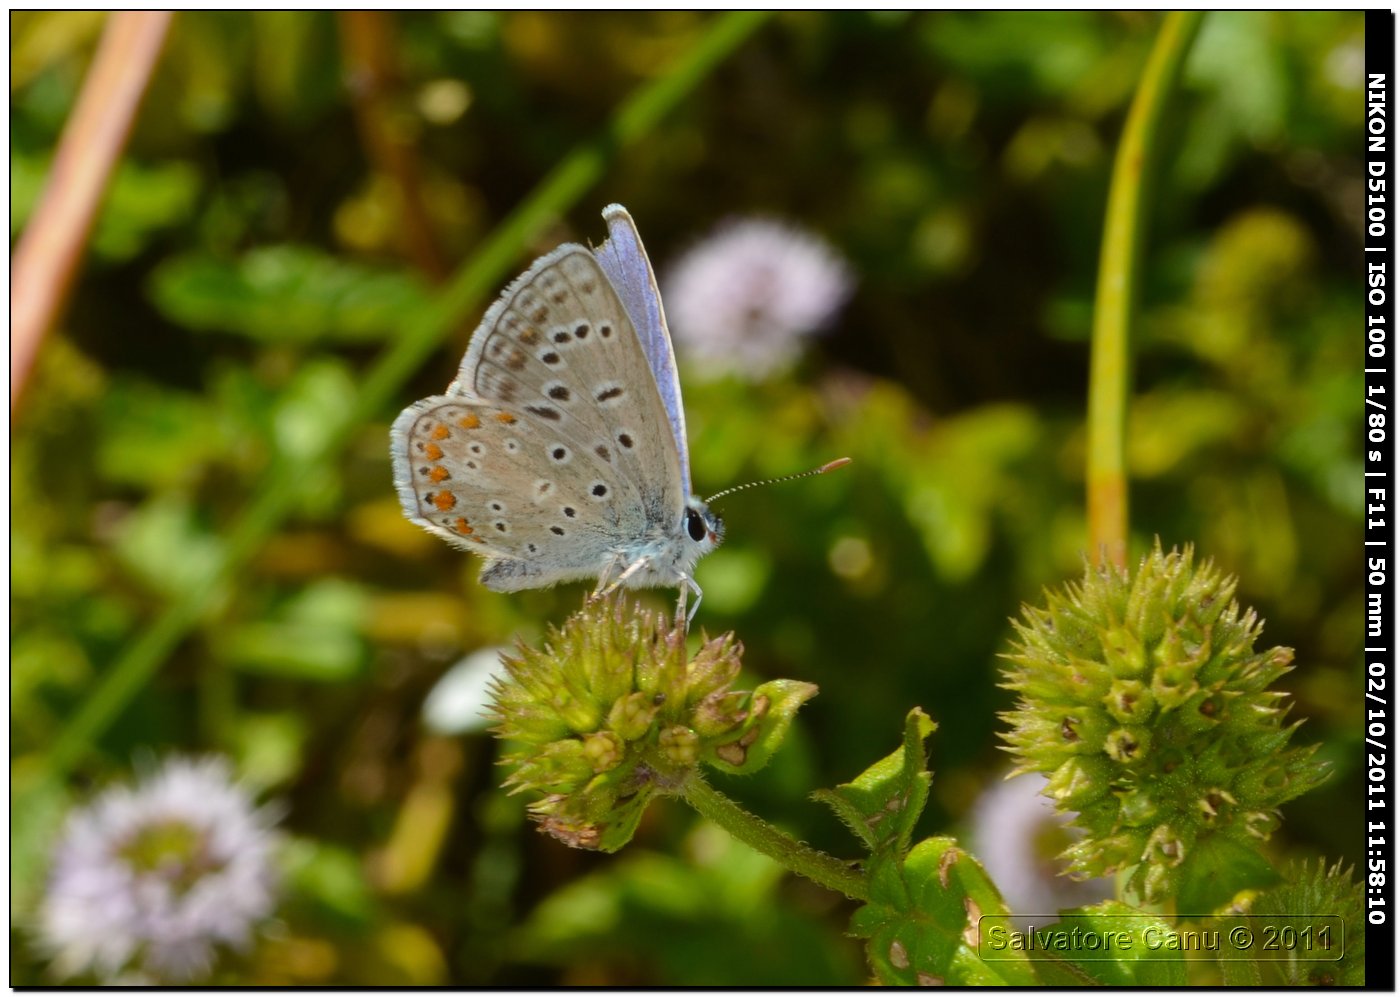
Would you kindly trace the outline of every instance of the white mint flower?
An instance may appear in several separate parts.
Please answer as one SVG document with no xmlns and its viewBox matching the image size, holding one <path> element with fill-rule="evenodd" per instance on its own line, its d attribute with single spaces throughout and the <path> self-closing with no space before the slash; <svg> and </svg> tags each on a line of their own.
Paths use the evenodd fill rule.
<svg viewBox="0 0 1400 997">
<path fill-rule="evenodd" d="M 1053 922 L 1061 909 L 1093 904 L 1112 896 L 1112 883 L 1106 879 L 1075 881 L 1063 874 L 1065 865 L 1056 858 L 1078 833 L 1067 825 L 1068 816 L 1057 812 L 1053 802 L 1040 793 L 1048 781 L 1043 775 L 1032 773 L 998 781 L 980 795 L 972 811 L 971 848 L 1001 892 L 1018 925 Z"/>
<path fill-rule="evenodd" d="M 68 816 L 55 848 L 47 890 L 38 915 L 40 942 L 54 957 L 54 971 L 65 977 L 90 973 L 105 981 L 131 976 L 165 982 L 186 981 L 210 972 L 217 947 L 245 948 L 251 940 L 254 926 L 273 912 L 276 898 L 273 852 L 277 842 L 272 814 L 255 806 L 247 791 L 235 783 L 228 763 L 218 758 L 171 758 L 133 787 L 114 786 Z"/>
<path fill-rule="evenodd" d="M 702 374 L 733 373 L 749 380 L 760 380 L 783 368 L 798 356 L 804 340 L 824 327 L 849 297 L 853 283 L 849 267 L 822 239 L 808 232 L 773 220 L 743 219 L 724 223 L 716 232 L 687 251 L 668 272 L 663 295 L 669 325 L 678 346 Z"/>
</svg>

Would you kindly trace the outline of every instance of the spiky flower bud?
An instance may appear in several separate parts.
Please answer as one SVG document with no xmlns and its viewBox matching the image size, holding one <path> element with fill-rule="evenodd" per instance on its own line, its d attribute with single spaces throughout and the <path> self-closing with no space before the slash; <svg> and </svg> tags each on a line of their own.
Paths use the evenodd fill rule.
<svg viewBox="0 0 1400 997">
<path fill-rule="evenodd" d="M 811 684 L 780 680 L 766 683 L 749 693 L 730 689 L 739 672 L 742 647 L 731 633 L 703 642 L 693 657 L 686 654 L 686 631 L 659 614 L 644 611 L 620 598 L 592 600 L 535 648 L 519 645 L 516 656 L 502 655 L 507 675 L 493 687 L 496 733 L 517 746 L 504 760 L 515 768 L 505 784 L 512 792 L 535 791 L 546 794 L 529 808 L 542 829 L 574 847 L 614 851 L 629 841 L 653 795 L 678 793 L 701 761 L 727 772 L 748 773 L 762 767 L 779 744 L 796 710 L 818 690 Z"/>
<path fill-rule="evenodd" d="M 1015 710 L 1002 716 L 1012 727 L 1004 736 L 1020 770 L 1042 772 L 1050 778 L 1045 793 L 1087 833 L 1065 852 L 1073 874 L 1089 878 L 1135 866 L 1129 885 L 1151 902 L 1174 892 L 1188 856 L 1214 835 L 1254 848 L 1277 827 L 1275 808 L 1320 783 L 1327 766 L 1313 759 L 1314 748 L 1285 748 L 1298 723 L 1285 725 L 1284 695 L 1267 687 L 1291 668 L 1292 650 L 1280 647 L 1254 653 L 1261 626 L 1252 610 L 1241 611 L 1232 598 L 1236 582 L 1207 563 L 1193 568 L 1191 548 L 1163 554 L 1159 543 L 1132 574 L 1109 567 L 1088 569 L 1083 582 L 1047 597 L 1046 609 L 1025 607 L 1005 684 L 1021 696 Z"/>
</svg>

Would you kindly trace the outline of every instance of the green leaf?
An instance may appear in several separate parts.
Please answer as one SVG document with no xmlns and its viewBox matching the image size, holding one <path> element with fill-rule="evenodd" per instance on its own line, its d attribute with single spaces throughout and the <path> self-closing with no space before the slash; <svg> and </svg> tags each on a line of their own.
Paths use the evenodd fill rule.
<svg viewBox="0 0 1400 997">
<path fill-rule="evenodd" d="M 1355 879 L 1353 870 L 1320 859 L 1316 862 L 1294 861 L 1285 866 L 1279 885 L 1253 896 L 1239 897 L 1231 912 L 1250 915 L 1247 919 L 1234 917 L 1218 921 L 1223 932 L 1241 924 L 1255 941 L 1247 950 L 1224 948 L 1221 965 L 1227 979 L 1250 977 L 1265 986 L 1361 986 L 1365 984 L 1365 927 L 1363 885 Z M 1287 933 L 1297 940 L 1297 944 L 1276 944 Z M 1276 943 L 1269 949 L 1262 944 L 1271 930 Z M 1256 960 L 1241 962 L 1239 956 L 1249 953 L 1258 955 Z"/>
<path fill-rule="evenodd" d="M 117 165 L 106 193 L 90 241 L 90 247 L 97 256 L 118 261 L 128 260 L 141 251 L 158 231 L 185 222 L 193 213 L 200 189 L 199 170 L 186 162 L 174 161 L 145 166 L 125 158 Z M 27 222 L 53 169 L 53 157 L 12 150 L 10 158 L 12 211 L 10 225 L 11 238 L 15 237 Z"/>
<path fill-rule="evenodd" d="M 1083 985 L 1084 979 L 1108 986 L 1182 986 L 1188 982 L 1179 936 L 1168 921 L 1118 901 L 1106 901 L 1098 905 L 1064 911 L 1057 923 L 1035 929 L 1038 950 L 1031 950 L 1030 958 L 1047 982 L 1064 985 Z M 1000 925 L 984 925 L 984 937 L 991 936 Z"/>
<path fill-rule="evenodd" d="M 1188 853 L 1182 865 L 1180 885 L 1177 898 L 1177 910 L 1183 916 L 1202 916 L 1212 913 L 1229 903 L 1240 890 L 1269 887 L 1279 882 L 1279 875 L 1261 854 L 1236 839 L 1217 834 L 1199 839 Z"/>
<path fill-rule="evenodd" d="M 296 373 L 276 401 L 273 419 L 274 437 L 279 451 L 292 460 L 307 461 L 323 449 L 339 424 L 339 414 L 353 405 L 356 389 L 355 383 L 347 365 L 334 358 L 320 358 L 309 362 Z"/>
<path fill-rule="evenodd" d="M 618 851 L 631 841 L 651 800 L 651 793 L 637 793 L 633 798 L 621 803 L 613 802 L 609 810 L 609 820 L 603 827 L 598 846 L 599 851 L 610 853 Z"/>
<path fill-rule="evenodd" d="M 793 680 L 774 680 L 758 686 L 751 695 L 748 717 L 735 738 L 722 744 L 705 746 L 704 760 L 721 771 L 733 774 L 749 774 L 762 769 L 782 743 L 798 709 L 820 691 L 816 685 Z M 738 754 L 728 749 L 735 745 L 742 746 L 742 762 L 734 764 Z"/>
<path fill-rule="evenodd" d="M 888 854 L 873 858 L 870 867 L 871 902 L 857 911 L 852 920 L 852 933 L 867 940 L 867 955 L 881 982 L 887 985 L 1034 985 L 1040 981 L 1023 953 L 1006 951 L 995 961 L 987 960 L 978 952 L 984 937 L 981 919 L 986 915 L 1009 916 L 997 889 L 978 862 L 960 848 L 952 838 L 930 838 L 917 845 L 903 861 Z"/>
<path fill-rule="evenodd" d="M 369 653 L 359 629 L 368 612 L 366 595 L 359 586 L 332 577 L 309 586 L 287 602 L 274 621 L 261 621 L 231 628 L 223 633 L 215 645 L 221 662 L 239 670 L 313 681 L 340 682 L 360 677 L 368 667 Z"/>
<path fill-rule="evenodd" d="M 322 920 L 336 921 L 348 927 L 365 927 L 375 919 L 377 901 L 366 878 L 360 857 L 348 849 L 318 842 L 309 838 L 294 838 L 285 844 L 282 858 L 288 894 L 296 905 L 306 904 L 312 907 Z"/>
<path fill-rule="evenodd" d="M 270 674 L 285 678 L 327 682 L 340 682 L 359 677 L 365 673 L 368 658 L 362 642 L 353 635 L 337 628 L 302 624 L 254 623 L 228 630 L 219 640 L 218 657 L 226 665 L 244 672 Z"/>
<path fill-rule="evenodd" d="M 103 431 L 96 439 L 98 470 L 107 481 L 157 488 L 187 486 L 199 479 L 205 464 L 218 456 L 225 443 L 219 427 L 220 416 L 206 398 L 129 378 L 116 378 L 102 397 L 100 415 Z"/>
<path fill-rule="evenodd" d="M 298 712 L 288 711 L 240 714 L 232 732 L 232 749 L 241 778 L 249 785 L 261 791 L 293 781 L 299 772 L 304 758 L 304 749 L 309 733 L 306 719 Z"/>
<path fill-rule="evenodd" d="M 174 161 L 145 166 L 124 159 L 118 166 L 103 204 L 92 239 L 92 249 L 100 256 L 120 261 L 132 258 L 146 246 L 158 231 L 185 222 L 193 213 L 201 186 L 199 171 L 189 163 Z"/>
<path fill-rule="evenodd" d="M 114 545 L 117 556 L 126 568 L 157 592 L 172 596 L 204 583 L 214 575 L 223 557 L 223 541 L 200 522 L 197 510 L 188 498 L 168 493 L 152 499 L 121 522 Z"/>
<path fill-rule="evenodd" d="M 811 797 L 827 804 L 872 851 L 890 850 L 899 855 L 907 850 L 914 828 L 926 805 L 931 779 L 924 742 L 938 726 L 917 707 L 907 715 L 903 746 L 871 766 L 855 779 L 832 790 L 817 790 Z"/>
<path fill-rule="evenodd" d="M 191 329 L 226 331 L 273 343 L 368 342 L 381 341 L 400 328 L 411 312 L 422 307 L 427 299 L 426 289 L 417 279 L 398 271 L 378 270 L 346 262 L 305 246 L 286 245 L 255 249 L 234 262 L 194 253 L 168 261 L 156 271 L 151 290 L 157 307 L 172 320 Z"/>
<path fill-rule="evenodd" d="M 1228 987 L 1260 987 L 1264 984 L 1261 969 L 1258 963 L 1250 960 L 1236 959 L 1222 959 L 1219 964 L 1223 984 Z"/>
</svg>

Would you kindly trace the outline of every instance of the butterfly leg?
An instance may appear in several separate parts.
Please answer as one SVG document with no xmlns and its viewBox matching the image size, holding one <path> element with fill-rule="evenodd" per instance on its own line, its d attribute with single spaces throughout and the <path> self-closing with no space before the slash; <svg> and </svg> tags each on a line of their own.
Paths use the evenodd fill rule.
<svg viewBox="0 0 1400 997">
<path fill-rule="evenodd" d="M 608 581 L 620 562 L 620 555 L 614 557 L 600 577 L 599 583 L 590 599 L 594 600 L 609 596 L 619 588 L 625 585 L 629 579 L 650 566 L 651 558 L 643 556 L 630 563 L 615 579 Z M 677 610 L 677 621 L 684 619 L 687 630 L 698 610 L 703 596 L 703 591 L 693 578 L 684 575 L 681 580 Z M 695 595 L 695 601 L 687 609 L 688 597 L 691 592 Z"/>
<path fill-rule="evenodd" d="M 622 554 L 614 554 L 600 573 L 595 589 L 590 597 L 590 601 L 598 599 L 610 594 L 616 589 L 620 581 L 610 581 L 623 563 Z"/>
<path fill-rule="evenodd" d="M 686 576 L 682 579 L 677 614 L 678 618 L 683 615 L 685 619 L 687 630 L 698 610 L 703 597 L 703 591 L 693 578 Z M 686 607 L 687 596 L 691 591 L 695 594 L 695 601 L 687 613 Z"/>
<path fill-rule="evenodd" d="M 616 555 L 606 571 L 600 578 L 599 585 L 594 594 L 594 598 L 600 598 L 610 595 L 650 564 L 650 558 L 643 556 L 632 562 L 613 580 L 605 585 L 604 580 L 611 575 L 621 561 L 621 555 Z"/>
</svg>

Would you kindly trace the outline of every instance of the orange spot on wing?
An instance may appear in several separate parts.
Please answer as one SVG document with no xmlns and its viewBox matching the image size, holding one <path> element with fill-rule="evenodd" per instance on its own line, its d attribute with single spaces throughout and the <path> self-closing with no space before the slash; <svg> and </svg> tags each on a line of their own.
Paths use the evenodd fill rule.
<svg viewBox="0 0 1400 997">
<path fill-rule="evenodd" d="M 449 491 L 444 490 L 436 493 L 431 500 L 438 510 L 445 512 L 453 508 L 457 502 L 455 496 Z"/>
<path fill-rule="evenodd" d="M 459 425 L 465 429 L 474 429 L 480 427 L 480 418 L 474 413 L 469 413 L 459 420 Z"/>
<path fill-rule="evenodd" d="M 429 477 L 433 483 L 440 483 L 450 477 L 450 475 L 446 468 L 436 464 L 429 473 Z"/>
<path fill-rule="evenodd" d="M 437 461 L 442 459 L 443 455 L 442 449 L 435 443 L 427 443 L 424 448 L 424 455 L 431 461 Z"/>
<path fill-rule="evenodd" d="M 500 422 L 507 425 L 516 423 L 516 417 L 509 413 L 501 412 L 496 415 L 496 419 Z"/>
<path fill-rule="evenodd" d="M 438 424 L 432 431 L 431 435 L 433 440 L 444 440 L 450 436 L 450 431 L 445 424 Z"/>
<path fill-rule="evenodd" d="M 469 525 L 468 520 L 464 517 L 458 517 L 455 522 L 456 529 L 461 533 L 465 535 L 469 535 L 473 533 L 473 528 Z"/>
</svg>

